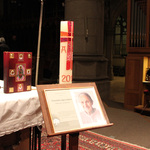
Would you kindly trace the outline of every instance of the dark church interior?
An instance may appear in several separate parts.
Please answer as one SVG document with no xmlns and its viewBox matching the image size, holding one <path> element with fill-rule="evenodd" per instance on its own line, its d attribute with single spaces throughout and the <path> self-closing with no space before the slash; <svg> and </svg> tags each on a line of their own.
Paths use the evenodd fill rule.
<svg viewBox="0 0 150 150">
<path fill-rule="evenodd" d="M 42 22 L 40 45 L 40 55 L 38 79 L 38 85 L 55 84 L 59 84 L 60 44 L 60 21 L 74 21 L 73 58 L 72 83 L 80 83 L 95 82 L 108 117 L 113 125 L 105 128 L 93 129 L 92 132 L 110 137 L 119 140 L 141 146 L 144 149 L 150 149 L 149 139 L 150 135 L 149 124 L 150 126 L 150 94 L 149 89 L 150 79 L 146 71 L 150 68 L 150 0 L 52 0 L 0 0 L 0 37 L 4 37 L 11 51 L 20 52 L 32 52 L 32 86 L 35 86 L 35 79 L 38 43 L 40 21 Z M 4 136 L 0 136 L 0 150 L 14 150 L 7 146 L 3 147 L 3 141 L 10 141 Z M 43 1 L 43 9 L 42 20 L 40 20 L 41 3 Z"/>
</svg>

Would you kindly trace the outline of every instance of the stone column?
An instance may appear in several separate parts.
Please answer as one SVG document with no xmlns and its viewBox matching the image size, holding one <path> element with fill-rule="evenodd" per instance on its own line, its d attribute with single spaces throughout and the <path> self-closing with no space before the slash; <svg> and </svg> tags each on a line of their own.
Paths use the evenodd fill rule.
<svg viewBox="0 0 150 150">
<path fill-rule="evenodd" d="M 113 73 L 113 40 L 114 32 L 111 25 L 105 25 L 105 42 L 104 46 L 105 44 L 104 48 L 105 46 L 106 56 L 108 60 L 108 75 L 110 80 L 112 80 L 114 76 Z"/>
<path fill-rule="evenodd" d="M 104 51 L 103 47 L 104 39 L 104 1 L 102 0 L 65 0 L 65 20 L 69 20 L 74 21 L 74 42 L 73 73 L 73 82 L 95 82 L 98 88 L 100 95 L 103 99 L 108 99 L 109 93 L 109 89 L 110 83 L 108 77 L 107 69 L 108 65 L 108 61 L 104 56 Z"/>
</svg>

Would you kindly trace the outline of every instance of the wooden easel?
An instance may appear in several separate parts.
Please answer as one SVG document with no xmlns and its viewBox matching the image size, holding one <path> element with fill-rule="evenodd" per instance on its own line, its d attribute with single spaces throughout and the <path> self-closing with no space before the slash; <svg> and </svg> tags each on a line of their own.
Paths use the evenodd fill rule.
<svg viewBox="0 0 150 150">
<path fill-rule="evenodd" d="M 81 83 L 65 84 L 61 84 L 41 85 L 36 85 L 37 89 L 41 106 L 42 111 L 45 124 L 47 131 L 48 136 L 52 136 L 59 135 L 61 136 L 61 148 L 62 150 L 66 150 L 66 135 L 69 134 L 69 150 L 78 150 L 78 148 L 79 132 L 80 132 L 92 129 L 109 126 L 113 125 L 109 120 L 99 94 L 95 83 L 94 82 L 92 83 Z M 52 119 L 52 114 L 57 114 L 58 118 L 59 118 L 60 108 L 63 110 L 61 110 L 62 112 L 67 108 L 63 106 L 65 100 L 68 102 L 72 108 L 76 108 L 75 107 L 72 102 L 73 101 L 72 97 L 69 97 L 69 103 L 68 101 L 65 94 L 68 94 L 72 89 L 76 89 L 79 91 L 84 89 L 86 91 L 87 89 L 92 91 L 94 96 L 96 97 L 95 102 L 97 101 L 99 109 L 103 115 L 103 116 L 105 123 L 103 124 L 100 123 L 100 124 L 93 126 L 93 124 L 89 124 L 89 126 L 85 127 L 84 126 L 82 127 L 78 125 L 79 121 L 79 120 L 76 121 L 77 125 L 77 127 L 74 127 L 71 123 L 72 127 L 73 128 L 68 128 L 66 124 L 58 127 L 62 127 L 56 130 L 55 130 L 54 126 L 55 127 L 58 125 L 56 123 L 55 125 Z M 57 109 L 52 109 L 55 108 L 55 104 L 60 106 L 56 108 L 59 108 L 59 112 Z M 73 115 L 77 113 L 76 112 L 75 109 L 71 109 L 75 111 L 72 111 Z M 49 105 L 52 105 L 51 109 L 50 109 Z M 58 97 L 56 96 L 57 94 L 58 91 Z M 53 95 L 53 98 L 50 97 Z M 58 124 L 59 122 L 59 120 L 58 119 Z M 94 91 L 93 89 L 94 87 Z M 58 102 L 59 100 L 59 104 Z"/>
</svg>

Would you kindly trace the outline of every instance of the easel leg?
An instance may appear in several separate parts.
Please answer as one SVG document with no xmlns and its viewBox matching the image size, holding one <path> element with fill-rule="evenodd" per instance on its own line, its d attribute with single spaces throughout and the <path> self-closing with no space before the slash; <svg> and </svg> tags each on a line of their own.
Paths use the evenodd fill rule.
<svg viewBox="0 0 150 150">
<path fill-rule="evenodd" d="M 66 135 L 62 135 L 61 138 L 61 150 L 66 150 Z"/>
<path fill-rule="evenodd" d="M 72 133 L 74 134 L 69 134 L 69 150 L 78 150 L 78 143 L 79 133 Z"/>
</svg>

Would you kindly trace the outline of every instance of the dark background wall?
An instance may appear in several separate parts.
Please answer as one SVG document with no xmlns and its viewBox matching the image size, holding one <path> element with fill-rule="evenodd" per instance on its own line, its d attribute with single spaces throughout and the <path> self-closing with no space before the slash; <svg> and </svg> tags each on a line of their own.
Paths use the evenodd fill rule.
<svg viewBox="0 0 150 150">
<path fill-rule="evenodd" d="M 33 54 L 33 83 L 34 85 L 35 72 L 36 58 L 38 39 L 39 23 L 41 0 L 0 0 L 0 36 L 4 36 L 8 45 L 12 51 L 31 51 Z M 86 59 L 83 66 L 87 67 L 92 62 L 89 62 L 92 56 L 92 61 L 96 69 L 92 71 L 94 75 L 95 73 L 95 77 L 86 79 L 86 80 L 81 77 L 74 73 L 77 83 L 79 78 L 81 83 L 83 81 L 97 81 L 102 83 L 101 88 L 103 92 L 106 96 L 109 92 L 109 81 L 113 79 L 113 63 L 114 55 L 113 57 L 114 45 L 114 28 L 117 17 L 121 15 L 126 19 L 126 7 L 127 0 L 91 0 L 87 1 L 83 0 L 82 1 L 86 5 L 82 5 L 79 1 L 79 7 L 86 9 L 87 13 L 83 12 L 84 14 L 88 14 L 91 20 L 92 15 L 90 14 L 94 14 L 95 9 L 90 6 L 90 10 L 94 12 L 88 13 L 89 10 L 84 8 L 88 6 L 88 2 L 92 3 L 100 3 L 104 12 L 97 14 L 101 18 L 105 18 L 100 20 L 99 24 L 104 25 L 99 27 L 101 31 L 99 37 L 102 43 L 103 44 L 97 43 L 98 47 L 96 50 L 96 55 L 92 49 L 93 46 L 86 42 L 87 46 L 86 47 L 90 57 Z M 70 8 L 70 12 L 68 12 L 68 6 L 66 12 L 66 5 L 69 6 L 71 2 L 75 6 L 77 1 L 71 0 L 56 0 L 54 1 L 44 0 L 43 17 L 41 37 L 40 57 L 39 80 L 39 84 L 52 83 L 58 83 L 59 69 L 59 55 L 60 21 L 70 18 L 68 19 L 78 18 L 78 16 L 72 16 L 68 13 L 73 11 Z M 74 64 L 76 65 L 80 64 L 83 59 L 78 57 L 81 53 L 83 49 L 78 45 L 81 50 L 77 49 L 75 51 Z M 103 87 L 106 78 L 101 77 L 104 69 L 106 71 L 105 76 L 107 76 L 107 86 Z M 95 58 L 94 61 L 93 53 L 96 57 L 98 54 L 101 58 Z M 82 25 L 81 23 L 76 32 L 77 33 Z M 76 43 L 77 36 L 76 35 L 74 43 Z M 82 53 L 82 56 L 87 55 L 87 54 Z M 83 14 L 78 14 L 82 16 Z M 67 15 L 64 13 L 67 12 Z M 95 15 L 93 15 L 94 19 Z"/>
<path fill-rule="evenodd" d="M 41 4 L 40 0 L 0 0 L 2 10 L 0 16 L 0 36 L 4 36 L 6 40 L 6 42 L 9 46 L 12 52 L 13 51 L 31 51 L 33 54 L 33 85 L 34 83 L 35 65 L 37 50 L 38 39 L 39 25 L 40 10 Z M 64 19 L 64 2 L 63 0 L 47 1 L 49 0 L 45 1 L 44 0 L 43 17 L 42 25 L 41 40 L 41 46 L 40 51 L 41 49 L 40 59 L 39 82 L 50 82 L 48 83 L 54 82 L 56 83 L 58 78 L 59 50 L 59 37 L 60 25 L 60 21 Z"/>
</svg>

